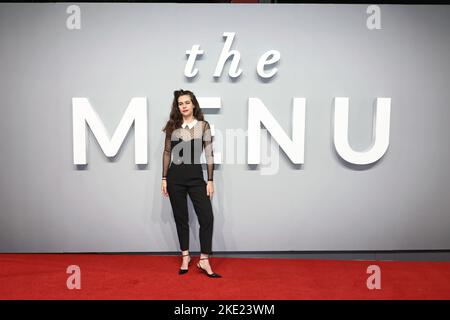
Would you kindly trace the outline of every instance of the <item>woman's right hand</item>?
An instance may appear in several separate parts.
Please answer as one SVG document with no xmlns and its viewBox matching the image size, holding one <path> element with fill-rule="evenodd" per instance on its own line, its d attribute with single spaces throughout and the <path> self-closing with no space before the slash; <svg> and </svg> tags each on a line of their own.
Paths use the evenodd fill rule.
<svg viewBox="0 0 450 320">
<path fill-rule="evenodd" d="M 164 178 L 162 181 L 162 184 L 161 189 L 163 196 L 164 196 L 168 197 L 167 186 L 167 182 Z"/>
</svg>

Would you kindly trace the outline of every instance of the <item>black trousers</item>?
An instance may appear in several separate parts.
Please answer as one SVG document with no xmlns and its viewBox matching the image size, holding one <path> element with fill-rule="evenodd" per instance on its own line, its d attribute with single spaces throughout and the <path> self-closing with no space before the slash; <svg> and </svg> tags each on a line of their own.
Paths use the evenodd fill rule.
<svg viewBox="0 0 450 320">
<path fill-rule="evenodd" d="M 200 164 L 182 164 L 178 165 L 171 165 L 168 171 L 167 180 L 167 188 L 172 208 L 178 236 L 181 251 L 189 250 L 189 221 L 187 195 L 189 195 L 194 207 L 200 225 L 199 232 L 199 236 L 201 253 L 208 254 L 212 254 L 212 247 L 213 225 L 214 219 L 211 201 L 206 192 L 206 183 L 203 178 L 202 168 Z"/>
</svg>

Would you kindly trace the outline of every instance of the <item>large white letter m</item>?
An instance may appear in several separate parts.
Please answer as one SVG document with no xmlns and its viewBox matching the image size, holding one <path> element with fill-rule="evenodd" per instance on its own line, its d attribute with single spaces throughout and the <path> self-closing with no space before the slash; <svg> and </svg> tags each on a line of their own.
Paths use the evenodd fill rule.
<svg viewBox="0 0 450 320">
<path fill-rule="evenodd" d="M 134 121 L 135 137 L 135 164 L 147 164 L 147 104 L 146 97 L 136 97 L 132 98 L 124 114 L 111 139 L 105 127 L 98 114 L 91 106 L 87 98 L 81 97 L 72 97 L 73 125 L 73 160 L 75 165 L 87 164 L 86 155 L 86 124 L 88 124 L 94 136 L 98 142 L 102 150 L 107 157 L 115 157 Z"/>
</svg>

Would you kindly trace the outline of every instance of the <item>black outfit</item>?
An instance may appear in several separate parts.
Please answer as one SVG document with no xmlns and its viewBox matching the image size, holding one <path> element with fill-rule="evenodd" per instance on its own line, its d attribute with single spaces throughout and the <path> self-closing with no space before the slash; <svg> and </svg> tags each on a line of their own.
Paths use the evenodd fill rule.
<svg viewBox="0 0 450 320">
<path fill-rule="evenodd" d="M 203 177 L 202 165 L 200 161 L 201 154 L 204 148 L 207 165 L 207 171 L 208 181 L 213 181 L 214 161 L 214 157 L 212 147 L 212 137 L 210 127 L 208 121 L 199 121 L 194 120 L 195 124 L 191 129 L 186 126 L 175 130 L 170 136 L 166 132 L 165 145 L 163 155 L 163 178 L 167 178 L 167 188 L 174 216 L 181 251 L 189 250 L 189 228 L 187 198 L 187 193 L 191 199 L 198 218 L 200 227 L 199 234 L 201 249 L 201 253 L 208 254 L 212 254 L 212 246 L 213 224 L 214 219 L 212 207 L 210 199 L 207 195 L 206 188 L 206 183 Z M 172 153 L 174 159 L 170 162 Z"/>
</svg>

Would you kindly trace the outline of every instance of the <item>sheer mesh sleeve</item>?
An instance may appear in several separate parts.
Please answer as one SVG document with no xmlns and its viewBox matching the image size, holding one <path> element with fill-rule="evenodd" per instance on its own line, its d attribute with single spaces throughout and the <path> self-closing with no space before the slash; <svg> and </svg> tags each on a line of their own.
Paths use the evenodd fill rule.
<svg viewBox="0 0 450 320">
<path fill-rule="evenodd" d="M 213 181 L 214 163 L 213 142 L 213 138 L 211 133 L 211 129 L 209 124 L 206 120 L 205 123 L 203 133 L 203 143 L 205 151 L 205 157 L 207 165 L 207 173 L 208 181 Z"/>
<path fill-rule="evenodd" d="M 162 177 L 165 178 L 167 177 L 167 174 L 171 158 L 171 140 L 170 136 L 166 133 L 164 146 L 163 155 L 163 160 Z"/>
</svg>

